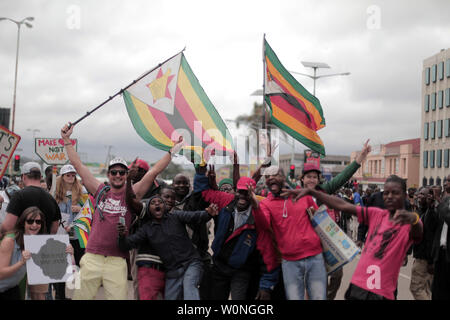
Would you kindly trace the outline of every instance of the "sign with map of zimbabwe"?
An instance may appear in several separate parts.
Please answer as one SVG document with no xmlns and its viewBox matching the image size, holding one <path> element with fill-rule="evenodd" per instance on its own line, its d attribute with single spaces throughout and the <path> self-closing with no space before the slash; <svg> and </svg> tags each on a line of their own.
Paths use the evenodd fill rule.
<svg viewBox="0 0 450 320">
<path fill-rule="evenodd" d="M 24 249 L 30 251 L 31 257 L 26 263 L 28 283 L 32 285 L 37 284 L 44 284 L 51 283 L 66 282 L 73 272 L 71 255 L 65 252 L 69 242 L 69 238 L 67 234 L 65 235 L 24 235 Z"/>
<path fill-rule="evenodd" d="M 0 125 L 0 178 L 2 178 L 7 168 L 11 158 L 21 138 L 21 137 L 8 130 L 8 129 Z"/>
<path fill-rule="evenodd" d="M 49 165 L 66 165 L 69 161 L 64 144 L 63 139 L 59 138 L 35 138 L 35 153 L 40 157 L 42 161 Z M 71 139 L 72 144 L 77 151 L 77 139 Z"/>
</svg>

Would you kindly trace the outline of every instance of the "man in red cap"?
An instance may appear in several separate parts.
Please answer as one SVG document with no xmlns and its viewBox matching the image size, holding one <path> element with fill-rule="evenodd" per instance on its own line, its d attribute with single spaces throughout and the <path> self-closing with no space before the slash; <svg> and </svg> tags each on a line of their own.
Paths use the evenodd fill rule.
<svg viewBox="0 0 450 320">
<path fill-rule="evenodd" d="M 219 214 L 215 220 L 215 236 L 211 246 L 213 253 L 211 300 L 227 300 L 231 292 L 231 300 L 246 300 L 247 292 L 252 273 L 264 270 L 259 286 L 258 299 L 270 299 L 270 293 L 278 280 L 278 269 L 268 272 L 264 264 L 259 251 L 260 245 L 254 217 L 254 212 L 258 205 L 253 191 L 256 186 L 255 181 L 248 177 L 241 177 L 236 184 L 236 193 L 232 194 L 210 189 L 209 178 L 206 174 L 206 165 L 198 168 L 194 180 L 194 192 L 200 192 L 205 201 L 219 205 Z M 269 242 L 272 240 L 266 238 Z"/>
</svg>

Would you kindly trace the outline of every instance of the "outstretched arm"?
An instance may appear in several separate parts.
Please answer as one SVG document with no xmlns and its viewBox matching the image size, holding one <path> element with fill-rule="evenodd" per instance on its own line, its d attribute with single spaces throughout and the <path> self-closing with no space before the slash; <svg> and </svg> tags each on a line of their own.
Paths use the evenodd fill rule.
<svg viewBox="0 0 450 320">
<path fill-rule="evenodd" d="M 172 158 L 172 154 L 178 153 L 181 148 L 183 144 L 183 139 L 181 135 L 178 142 L 173 146 L 171 150 L 162 157 L 144 176 L 141 180 L 133 185 L 133 190 L 136 195 L 136 199 L 139 200 L 143 197 L 154 181 L 158 174 L 160 174 L 170 163 Z"/>
<path fill-rule="evenodd" d="M 82 163 L 80 158 L 71 142 L 70 137 L 73 132 L 74 124 L 73 126 L 69 121 L 70 127 L 67 123 L 61 130 L 61 136 L 64 142 L 64 146 L 65 148 L 70 162 L 74 167 L 77 172 L 80 176 L 83 181 L 83 183 L 86 188 L 91 194 L 95 194 L 97 190 L 101 183 L 100 181 L 95 178 L 95 177 L 86 166 Z"/>
<path fill-rule="evenodd" d="M 297 197 L 294 199 L 297 200 L 303 196 L 310 195 L 315 198 L 329 207 L 340 211 L 344 211 L 356 216 L 357 214 L 357 206 L 347 202 L 335 196 L 329 195 L 328 194 L 318 190 L 310 188 L 303 188 L 301 189 L 283 189 L 282 196 L 287 196 L 291 194 Z"/>
<path fill-rule="evenodd" d="M 329 194 L 333 194 L 345 184 L 355 173 L 360 167 L 362 163 L 366 158 L 368 154 L 371 150 L 371 146 L 368 144 L 370 140 L 369 138 L 365 143 L 361 151 L 356 158 L 354 162 L 350 163 L 345 169 L 330 181 L 319 186 L 323 189 L 323 190 Z"/>
</svg>

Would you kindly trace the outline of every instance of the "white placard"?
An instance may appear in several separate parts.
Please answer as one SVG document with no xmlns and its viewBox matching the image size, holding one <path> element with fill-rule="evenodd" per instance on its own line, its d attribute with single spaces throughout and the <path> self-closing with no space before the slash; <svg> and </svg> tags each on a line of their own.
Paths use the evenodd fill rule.
<svg viewBox="0 0 450 320">
<path fill-rule="evenodd" d="M 71 255 L 65 253 L 66 248 L 69 244 L 69 236 L 67 235 L 24 235 L 24 242 L 25 250 L 29 250 L 32 256 L 26 263 L 28 284 L 46 284 L 51 283 L 66 282 L 73 272 Z"/>
<path fill-rule="evenodd" d="M 65 149 L 64 140 L 60 138 L 35 138 L 35 153 L 40 157 L 42 161 L 49 165 L 66 165 L 69 161 L 66 150 Z M 77 151 L 77 139 L 71 139 L 71 143 Z"/>
</svg>

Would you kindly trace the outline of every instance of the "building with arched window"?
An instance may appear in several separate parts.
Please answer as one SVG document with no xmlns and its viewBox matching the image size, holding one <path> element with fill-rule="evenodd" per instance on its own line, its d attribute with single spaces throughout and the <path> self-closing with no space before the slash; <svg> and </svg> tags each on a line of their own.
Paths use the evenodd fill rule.
<svg viewBox="0 0 450 320">
<path fill-rule="evenodd" d="M 367 157 L 353 177 L 363 186 L 372 185 L 377 185 L 382 187 L 387 177 L 394 174 L 406 180 L 408 187 L 419 187 L 419 181 L 420 147 L 420 138 L 415 139 L 401 140 L 375 146 L 372 146 L 372 151 Z M 351 161 L 357 158 L 358 152 L 351 152 Z"/>
</svg>

